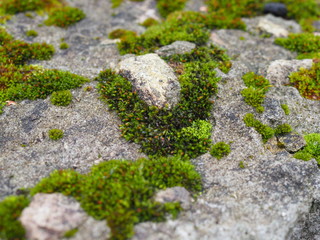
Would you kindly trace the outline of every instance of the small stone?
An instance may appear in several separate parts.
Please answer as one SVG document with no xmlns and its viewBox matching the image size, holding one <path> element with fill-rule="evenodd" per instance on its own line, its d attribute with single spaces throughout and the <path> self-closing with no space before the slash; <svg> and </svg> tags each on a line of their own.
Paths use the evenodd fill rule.
<svg viewBox="0 0 320 240">
<path fill-rule="evenodd" d="M 276 37 L 286 37 L 290 34 L 289 33 L 285 28 L 270 21 L 262 17 L 258 23 L 258 29 L 263 32 L 266 33 L 271 34 Z"/>
<path fill-rule="evenodd" d="M 282 17 L 286 17 L 288 11 L 286 5 L 281 3 L 269 3 L 265 4 L 263 12 L 266 14 L 268 13 L 272 14 L 276 16 Z"/>
<path fill-rule="evenodd" d="M 156 50 L 156 52 L 159 56 L 163 56 L 165 57 L 170 56 L 176 54 L 184 54 L 190 52 L 194 49 L 196 48 L 196 44 L 186 41 L 176 41 L 171 44 L 166 46 L 161 47 L 160 49 Z"/>
<path fill-rule="evenodd" d="M 314 21 L 313 23 L 313 27 L 318 31 L 320 31 L 320 21 L 318 20 L 319 21 Z"/>
<path fill-rule="evenodd" d="M 173 69 L 163 60 L 156 54 L 145 54 L 147 55 L 126 58 L 119 63 L 117 69 L 120 75 L 128 79 L 133 85 L 133 89 L 137 91 L 141 99 L 145 101 L 149 105 L 153 105 L 159 108 L 163 108 L 167 106 L 169 109 L 178 103 L 180 94 L 180 85 L 177 78 L 174 73 Z"/>
<path fill-rule="evenodd" d="M 306 142 L 304 138 L 300 135 L 296 133 L 289 133 L 282 136 L 278 137 L 278 140 L 281 145 L 283 145 L 286 150 L 291 153 L 294 153 L 298 151 L 303 148 L 306 144 Z"/>
<path fill-rule="evenodd" d="M 191 201 L 192 199 L 189 192 L 183 187 L 174 187 L 172 188 L 168 188 L 164 190 L 162 190 L 157 193 L 156 194 L 154 198 L 157 202 L 161 203 L 176 202 L 180 202 L 183 209 L 189 209 L 191 205 Z"/>
<path fill-rule="evenodd" d="M 64 233 L 77 227 L 83 223 L 87 218 L 86 213 L 82 209 L 77 201 L 72 198 L 63 195 L 58 193 L 50 194 L 44 194 L 40 193 L 35 195 L 32 201 L 28 207 L 24 209 L 21 215 L 20 220 L 22 224 L 26 230 L 26 235 L 27 239 L 32 240 L 53 240 L 58 239 L 64 235 Z"/>
</svg>

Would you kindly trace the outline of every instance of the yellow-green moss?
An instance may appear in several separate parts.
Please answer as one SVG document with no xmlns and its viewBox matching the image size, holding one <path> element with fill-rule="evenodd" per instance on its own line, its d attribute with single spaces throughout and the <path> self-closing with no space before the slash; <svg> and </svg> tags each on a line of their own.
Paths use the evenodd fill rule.
<svg viewBox="0 0 320 240">
<path fill-rule="evenodd" d="M 215 144 L 211 147 L 210 154 L 214 157 L 218 159 L 222 159 L 220 158 L 227 156 L 231 152 L 230 145 L 224 142 L 219 142 Z"/>
<path fill-rule="evenodd" d="M 315 158 L 318 163 L 319 166 L 320 164 L 320 134 L 318 133 L 310 133 L 312 134 L 305 135 L 304 138 L 306 141 L 306 146 L 301 150 L 294 155 L 295 158 L 300 159 L 307 161 L 312 160 L 310 159 Z"/>
<path fill-rule="evenodd" d="M 132 37 L 136 37 L 138 35 L 133 31 L 122 29 L 116 29 L 114 30 L 108 34 L 108 37 L 111 39 L 123 39 Z"/>
<path fill-rule="evenodd" d="M 66 42 L 62 42 L 61 44 L 60 42 L 60 49 L 68 49 L 69 47 L 69 46 Z"/>
<path fill-rule="evenodd" d="M 26 32 L 26 36 L 31 37 L 37 37 L 38 35 L 38 33 L 34 30 L 30 30 Z"/>
<path fill-rule="evenodd" d="M 64 135 L 64 134 L 63 130 L 59 129 L 52 129 L 48 131 L 48 135 L 51 140 L 57 140 L 61 139 Z"/>
<path fill-rule="evenodd" d="M 51 95 L 50 100 L 53 105 L 62 106 L 67 106 L 71 103 L 72 99 L 72 94 L 70 90 L 65 90 L 61 91 L 53 92 Z"/>
<path fill-rule="evenodd" d="M 85 15 L 83 11 L 77 8 L 67 6 L 65 7 L 58 8 L 53 11 L 49 13 L 49 17 L 48 18 L 44 23 L 47 25 L 53 25 L 64 28 L 74 24 L 80 21 L 85 18 Z"/>
<path fill-rule="evenodd" d="M 288 106 L 289 105 L 284 104 L 281 104 L 281 108 L 282 108 L 285 114 L 285 115 L 289 115 L 290 114 L 290 110 Z"/>
<path fill-rule="evenodd" d="M 155 25 L 159 24 L 159 22 L 153 18 L 148 18 L 142 23 L 141 24 L 141 25 L 147 28 L 152 26 Z"/>
</svg>

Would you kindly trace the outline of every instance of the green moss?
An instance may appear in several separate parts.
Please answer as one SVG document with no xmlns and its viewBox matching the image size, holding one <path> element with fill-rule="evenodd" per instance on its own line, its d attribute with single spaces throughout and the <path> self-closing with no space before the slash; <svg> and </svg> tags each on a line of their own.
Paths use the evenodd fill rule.
<svg viewBox="0 0 320 240">
<path fill-rule="evenodd" d="M 284 104 L 281 104 L 281 108 L 282 108 L 285 114 L 285 115 L 289 115 L 290 114 L 290 110 L 288 106 L 289 105 Z"/>
<path fill-rule="evenodd" d="M 64 134 L 63 130 L 57 129 L 52 129 L 48 131 L 48 135 L 51 140 L 57 140 L 61 139 L 64 135 Z"/>
<path fill-rule="evenodd" d="M 292 127 L 288 124 L 280 124 L 282 125 L 278 125 L 274 130 L 275 135 L 281 135 L 283 134 L 292 132 Z"/>
<path fill-rule="evenodd" d="M 0 6 L 4 11 L 5 13 L 10 14 L 15 14 L 20 12 L 33 11 L 38 10 L 44 7 L 44 1 L 42 0 L 2 0 L 2 2 Z"/>
<path fill-rule="evenodd" d="M 215 144 L 211 147 L 210 153 L 212 156 L 218 158 L 216 159 L 221 159 L 221 158 L 226 156 L 231 152 L 230 145 L 224 142 L 219 142 Z"/>
<path fill-rule="evenodd" d="M 212 69 L 219 67 L 227 69 L 229 59 L 224 55 L 222 50 L 212 46 L 194 49 L 191 53 L 182 55 L 177 55 L 167 58 L 167 61 L 179 67 L 182 71 L 179 78 L 181 86 L 180 101 L 172 110 L 164 109 L 159 109 L 153 106 L 149 106 L 139 98 L 138 94 L 132 91 L 132 86 L 129 81 L 109 70 L 102 72 L 96 80 L 100 82 L 98 87 L 103 99 L 107 102 L 110 108 L 118 113 L 122 123 L 120 127 L 123 136 L 126 140 L 135 142 L 141 144 L 142 151 L 150 155 L 173 155 L 177 153 L 194 157 L 206 152 L 208 150 L 210 141 L 208 137 L 209 130 L 208 123 L 204 121 L 209 117 L 212 104 L 209 99 L 216 91 L 216 84 L 219 80 Z M 202 133 L 197 136 L 188 133 L 195 129 L 201 129 Z"/>
<path fill-rule="evenodd" d="M 300 59 L 304 56 L 310 57 L 309 56 L 314 54 L 318 55 L 319 54 L 320 44 L 320 36 L 316 36 L 312 33 L 300 33 L 292 34 L 294 33 L 290 34 L 289 34 L 288 38 L 278 38 L 275 40 L 275 44 L 277 44 L 290 50 L 298 52 L 300 54 L 299 57 Z"/>
<path fill-rule="evenodd" d="M 81 9 L 75 8 L 67 6 L 68 7 L 63 7 L 56 9 L 53 11 L 49 13 L 49 17 L 48 18 L 44 23 L 47 25 L 53 25 L 64 28 L 74 24 L 77 22 L 81 21 L 85 16 L 85 15 Z"/>
<path fill-rule="evenodd" d="M 257 132 L 261 134 L 263 142 L 265 143 L 269 139 L 274 136 L 274 130 L 270 127 L 260 122 L 259 120 L 255 119 L 253 114 L 249 113 L 244 116 L 243 120 L 248 127 L 253 127 Z"/>
<path fill-rule="evenodd" d="M 61 44 L 60 42 L 60 49 L 68 49 L 69 47 L 69 46 L 66 42 L 62 42 Z"/>
<path fill-rule="evenodd" d="M 74 236 L 76 236 L 74 235 L 78 232 L 78 228 L 75 228 L 66 232 L 65 233 L 63 237 L 66 238 L 70 238 Z"/>
<path fill-rule="evenodd" d="M 245 89 L 241 91 L 241 95 L 243 96 L 246 103 L 251 106 L 255 108 L 258 113 L 262 113 L 264 111 L 264 107 L 260 104 L 264 103 L 265 94 L 271 86 L 269 81 L 262 76 L 257 75 L 253 72 L 249 72 L 244 75 L 243 76 L 242 78 L 245 84 L 248 88 Z"/>
<path fill-rule="evenodd" d="M 171 13 L 177 11 L 183 10 L 187 1 L 188 0 L 173 0 L 169 1 L 165 0 L 157 0 L 157 7 L 159 12 L 162 17 L 166 17 Z"/>
<path fill-rule="evenodd" d="M 65 90 L 63 91 L 53 92 L 50 98 L 50 100 L 53 105 L 62 106 L 67 106 L 71 103 L 72 99 L 72 94 L 70 90 Z"/>
<path fill-rule="evenodd" d="M 319 63 L 314 63 L 312 67 L 309 69 L 305 69 L 303 68 L 298 72 L 293 73 L 289 76 L 290 80 L 290 85 L 296 87 L 302 96 L 309 99 L 316 100 L 320 100 L 320 63 L 318 62 Z"/>
<path fill-rule="evenodd" d="M 181 209 L 179 203 L 174 203 L 162 204 L 155 202 L 152 198 L 157 189 L 175 186 L 182 186 L 193 192 L 201 190 L 201 180 L 199 174 L 194 170 L 194 166 L 187 161 L 177 157 L 170 158 L 162 158 L 140 159 L 134 162 L 132 161 L 111 160 L 92 167 L 92 171 L 85 175 L 80 174 L 72 170 L 66 170 L 54 171 L 49 177 L 44 179 L 31 190 L 32 195 L 41 192 L 49 193 L 58 192 L 72 196 L 80 202 L 83 209 L 90 215 L 99 220 L 106 219 L 111 229 L 112 235 L 111 239 L 126 239 L 133 235 L 133 228 L 134 224 L 145 221 L 163 221 L 167 212 L 175 215 Z"/>
<path fill-rule="evenodd" d="M 306 141 L 306 145 L 303 150 L 301 150 L 294 155 L 295 158 L 300 159 L 307 161 L 312 160 L 310 159 L 315 158 L 318 163 L 319 166 L 320 164 L 320 134 L 318 133 L 310 133 L 312 134 L 305 135 L 304 138 Z"/>
<path fill-rule="evenodd" d="M 142 23 L 141 24 L 141 25 L 147 28 L 152 26 L 160 24 L 159 23 L 159 22 L 153 18 L 148 18 Z"/>
<path fill-rule="evenodd" d="M 244 161 L 240 161 L 239 164 L 239 168 L 243 169 L 246 168 L 246 165 Z"/>
<path fill-rule="evenodd" d="M 37 37 L 38 35 L 38 33 L 34 30 L 30 30 L 26 32 L 26 36 L 31 37 Z"/>
<path fill-rule="evenodd" d="M 117 29 L 115 30 L 114 30 L 108 34 L 108 37 L 111 39 L 123 39 L 132 37 L 136 37 L 138 35 L 133 31 L 122 29 Z"/>
<path fill-rule="evenodd" d="M 4 240 L 20 240 L 25 239 L 25 231 L 19 220 L 18 220 L 20 216 L 23 209 L 28 206 L 30 201 L 27 197 L 23 196 L 10 196 L 6 198 L 1 202 L 0 203 L 0 238 Z"/>
</svg>

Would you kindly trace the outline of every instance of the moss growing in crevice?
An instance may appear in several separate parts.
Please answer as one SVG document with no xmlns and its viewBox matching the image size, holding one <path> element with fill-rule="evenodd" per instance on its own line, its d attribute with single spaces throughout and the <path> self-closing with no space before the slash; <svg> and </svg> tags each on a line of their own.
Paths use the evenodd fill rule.
<svg viewBox="0 0 320 240">
<path fill-rule="evenodd" d="M 50 100 L 53 105 L 60 106 L 67 106 L 71 103 L 72 99 L 72 94 L 70 90 L 65 90 L 61 91 L 53 92 L 50 98 Z"/>
<path fill-rule="evenodd" d="M 287 104 L 281 104 L 281 108 L 282 108 L 285 114 L 285 115 L 289 115 L 290 114 L 290 110 Z"/>
<path fill-rule="evenodd" d="M 207 134 L 199 136 L 185 133 L 194 128 L 198 128 L 197 123 L 206 129 L 204 122 L 209 117 L 212 104 L 209 99 L 216 91 L 218 79 L 212 69 L 219 67 L 226 71 L 231 65 L 227 56 L 223 54 L 223 51 L 213 46 L 207 48 L 206 47 L 194 49 L 190 54 L 172 56 L 166 59 L 170 64 L 183 62 L 183 69 L 179 78 L 181 86 L 180 102 L 171 110 L 163 109 L 159 109 L 153 106 L 149 106 L 139 98 L 137 93 L 132 91 L 132 86 L 129 81 L 109 70 L 102 72 L 97 79 L 99 82 L 99 89 L 103 99 L 107 102 L 110 108 L 118 113 L 122 121 L 121 129 L 122 133 L 126 140 L 135 142 L 141 144 L 142 151 L 150 155 L 173 155 L 177 153 L 194 157 L 207 151 L 209 147 L 210 140 Z"/>
<path fill-rule="evenodd" d="M 63 138 L 64 134 L 63 130 L 59 129 L 51 129 L 48 131 L 48 135 L 51 140 L 58 140 L 62 138 Z"/>
<path fill-rule="evenodd" d="M 314 63 L 312 67 L 310 69 L 306 69 L 302 68 L 300 71 L 292 73 L 289 77 L 290 79 L 290 85 L 298 89 L 299 93 L 304 97 L 308 99 L 315 100 L 320 100 L 320 62 L 316 63 Z"/>
<path fill-rule="evenodd" d="M 318 133 L 310 133 L 312 134 L 305 135 L 304 138 L 306 142 L 306 146 L 303 149 L 296 153 L 294 155 L 295 158 L 307 161 L 311 160 L 313 157 L 317 162 L 320 167 L 320 134 Z"/>
<path fill-rule="evenodd" d="M 248 88 L 245 89 L 241 91 L 241 95 L 244 97 L 244 101 L 249 105 L 255 108 L 258 113 L 262 113 L 264 111 L 264 107 L 260 104 L 263 104 L 266 92 L 268 91 L 271 86 L 269 81 L 262 76 L 257 75 L 253 72 L 249 72 L 244 75 L 243 76 L 242 78 L 245 84 Z"/>
<path fill-rule="evenodd" d="M 72 170 L 66 170 L 54 171 L 49 177 L 42 180 L 31 190 L 31 195 L 41 192 L 46 193 L 59 192 L 73 197 L 79 201 L 83 209 L 90 215 L 98 220 L 106 219 L 112 233 L 111 239 L 126 239 L 133 234 L 133 225 L 145 221 L 163 221 L 168 212 L 176 216 L 181 207 L 178 203 L 172 203 L 162 204 L 155 202 L 152 198 L 157 189 L 162 189 L 175 186 L 182 186 L 193 192 L 201 191 L 201 182 L 200 175 L 194 170 L 194 166 L 188 161 L 178 157 L 162 158 L 140 159 L 134 162 L 132 161 L 111 160 L 92 167 L 92 171 L 85 175 L 80 174 Z"/>
<path fill-rule="evenodd" d="M 231 152 L 230 145 L 224 142 L 219 142 L 215 144 L 214 144 L 211 149 L 210 152 L 211 155 L 219 160 L 220 159 L 223 157 L 227 156 Z"/>
</svg>

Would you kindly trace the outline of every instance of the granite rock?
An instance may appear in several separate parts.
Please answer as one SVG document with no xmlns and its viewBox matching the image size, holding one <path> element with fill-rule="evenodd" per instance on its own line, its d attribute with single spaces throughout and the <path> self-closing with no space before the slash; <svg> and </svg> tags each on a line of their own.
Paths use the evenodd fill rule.
<svg viewBox="0 0 320 240">
<path fill-rule="evenodd" d="M 176 54 L 184 54 L 189 52 L 193 50 L 196 46 L 195 44 L 190 42 L 184 41 L 176 41 L 171 44 L 166 46 L 164 46 L 154 52 L 158 54 L 158 55 L 162 57 L 167 57 Z"/>
<path fill-rule="evenodd" d="M 164 190 L 162 190 L 156 193 L 155 197 L 154 195 L 154 200 L 161 203 L 175 202 L 179 202 L 180 203 L 182 208 L 185 209 L 189 209 L 191 205 L 192 199 L 189 192 L 184 188 L 182 187 L 171 187 L 173 188 L 168 188 Z"/>
</svg>

